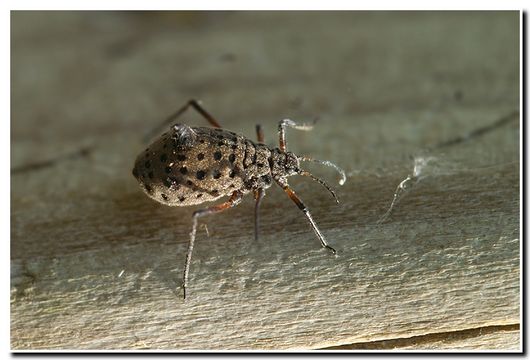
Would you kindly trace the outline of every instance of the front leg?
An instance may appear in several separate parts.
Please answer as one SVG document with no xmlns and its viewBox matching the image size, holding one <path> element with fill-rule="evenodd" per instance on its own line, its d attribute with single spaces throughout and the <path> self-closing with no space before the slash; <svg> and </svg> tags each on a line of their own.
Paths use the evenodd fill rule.
<svg viewBox="0 0 530 360">
<path fill-rule="evenodd" d="M 287 194 L 289 197 L 298 207 L 304 214 L 309 221 L 310 225 L 320 241 L 322 246 L 329 250 L 334 254 L 337 253 L 335 249 L 328 245 L 328 244 L 324 237 L 318 228 L 309 211 L 307 207 L 292 189 L 291 189 L 286 180 L 278 181 L 278 183 Z"/>
<path fill-rule="evenodd" d="M 279 136 L 279 149 L 285 152 L 287 147 L 285 135 L 285 128 L 287 127 L 291 127 L 300 130 L 308 131 L 313 129 L 313 124 L 298 124 L 295 122 L 289 119 L 285 119 L 280 121 L 278 126 Z"/>
</svg>

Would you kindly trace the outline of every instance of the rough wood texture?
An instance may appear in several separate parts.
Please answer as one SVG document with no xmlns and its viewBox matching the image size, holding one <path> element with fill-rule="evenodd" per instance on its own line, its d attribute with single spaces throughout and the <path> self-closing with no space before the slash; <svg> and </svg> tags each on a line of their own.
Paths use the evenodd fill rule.
<svg viewBox="0 0 530 360">
<path fill-rule="evenodd" d="M 447 147 L 426 151 L 430 147 L 485 127 L 519 108 L 519 14 L 514 12 L 452 13 L 27 13 L 12 13 L 11 292 L 11 347 L 17 349 L 310 349 L 455 332 L 451 341 L 422 342 L 414 349 L 521 349 L 519 333 L 515 330 L 458 338 L 462 331 L 491 326 L 516 326 L 520 320 L 519 124 L 516 116 L 502 126 Z M 295 152 L 333 161 L 346 168 L 350 178 L 343 187 L 336 186 L 342 204 L 336 205 L 324 189 L 304 178 L 291 182 L 340 256 L 333 257 L 321 247 L 300 212 L 279 189 L 268 192 L 262 207 L 262 238 L 254 242 L 251 198 L 229 212 L 205 219 L 209 232 L 199 231 L 191 272 L 189 300 L 184 303 L 176 289 L 180 283 L 193 208 L 168 208 L 151 201 L 141 192 L 131 174 L 133 160 L 142 149 L 141 136 L 190 97 L 200 98 L 225 127 L 254 138 L 254 123 L 264 124 L 267 143 L 277 142 L 276 123 L 285 116 L 299 121 L 321 117 L 313 133 L 287 131 L 288 147 Z M 413 169 L 413 159 L 434 158 L 420 170 L 420 181 L 403 197 L 385 223 L 376 223 L 388 208 L 395 188 Z M 312 165 L 312 171 L 334 184 L 335 173 Z M 187 115 L 186 123 L 205 125 L 197 115 Z M 90 150 L 78 156 L 66 156 L 88 146 Z M 45 162 L 60 157 L 54 165 Z"/>
<path fill-rule="evenodd" d="M 521 335 L 519 325 L 501 325 L 499 326 L 488 326 L 479 328 L 428 334 L 410 337 L 368 342 L 351 344 L 325 348 L 324 350 L 391 350 L 395 349 L 404 350 L 455 350 L 464 351 L 490 349 L 488 350 L 514 351 L 513 344 L 518 343 Z"/>
</svg>

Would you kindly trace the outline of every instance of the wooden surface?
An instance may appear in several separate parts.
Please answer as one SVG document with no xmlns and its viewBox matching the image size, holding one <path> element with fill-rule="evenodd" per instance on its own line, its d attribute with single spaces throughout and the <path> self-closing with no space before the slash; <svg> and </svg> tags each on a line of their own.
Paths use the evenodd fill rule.
<svg viewBox="0 0 530 360">
<path fill-rule="evenodd" d="M 476 132 L 519 109 L 518 12 L 461 13 L 360 13 L 12 13 L 11 233 L 11 349 L 320 349 L 340 346 L 353 349 L 520 349 L 520 249 L 519 122 L 516 114 L 500 126 Z M 198 235 L 191 271 L 189 297 L 184 303 L 179 290 L 193 208 L 169 208 L 153 202 L 142 193 L 131 173 L 134 157 L 145 147 L 140 138 L 191 97 L 200 99 L 225 127 L 254 138 L 254 124 L 263 123 L 268 144 L 276 144 L 276 122 L 286 117 L 301 121 L 320 117 L 314 132 L 287 131 L 288 147 L 297 153 L 333 161 L 346 169 L 349 180 L 340 188 L 332 171 L 311 165 L 310 169 L 335 187 L 342 202 L 338 206 L 324 189 L 307 179 L 290 180 L 333 247 L 339 251 L 337 258 L 323 250 L 300 212 L 278 188 L 270 190 L 262 205 L 262 231 L 260 241 L 253 241 L 253 199 L 247 198 L 238 208 L 205 219 Z M 427 164 L 416 169 L 417 181 L 383 223 L 377 223 L 390 204 L 396 186 L 427 158 Z M 194 126 L 205 123 L 192 113 L 183 120 Z M 459 137 L 462 141 L 440 148 L 435 146 Z"/>
</svg>

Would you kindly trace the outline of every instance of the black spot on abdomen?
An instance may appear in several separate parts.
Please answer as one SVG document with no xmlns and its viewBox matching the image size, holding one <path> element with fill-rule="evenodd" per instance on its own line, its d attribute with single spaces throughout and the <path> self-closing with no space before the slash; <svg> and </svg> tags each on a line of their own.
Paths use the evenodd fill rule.
<svg viewBox="0 0 530 360">
<path fill-rule="evenodd" d="M 263 175 L 262 174 L 261 179 L 265 184 L 270 185 L 272 181 L 272 180 L 271 176 L 267 174 L 268 175 Z"/>
</svg>

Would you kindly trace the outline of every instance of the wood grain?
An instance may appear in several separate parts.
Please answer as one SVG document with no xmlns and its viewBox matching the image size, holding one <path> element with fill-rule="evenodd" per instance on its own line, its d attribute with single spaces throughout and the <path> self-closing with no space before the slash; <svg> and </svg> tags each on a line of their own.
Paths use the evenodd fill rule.
<svg viewBox="0 0 530 360">
<path fill-rule="evenodd" d="M 520 228 L 519 125 L 517 117 L 490 131 L 437 150 L 428 149 L 492 124 L 518 109 L 519 89 L 518 12 L 456 13 L 51 13 L 13 12 L 12 17 L 12 169 L 60 158 L 51 165 L 11 174 L 11 345 L 13 350 L 42 349 L 228 349 L 313 349 L 455 332 L 454 338 L 404 345 L 402 349 L 520 349 L 520 333 L 514 329 L 465 338 L 457 335 L 468 329 L 518 325 L 520 320 Z M 340 252 L 335 258 L 321 247 L 303 216 L 278 187 L 268 192 L 262 204 L 262 231 L 260 241 L 253 241 L 253 201 L 247 197 L 240 206 L 200 222 L 209 228 L 199 230 L 191 269 L 189 297 L 184 303 L 178 290 L 194 208 L 169 208 L 155 203 L 143 195 L 131 174 L 134 158 L 144 147 L 141 136 L 191 97 L 199 98 L 226 128 L 254 137 L 254 123 L 263 124 L 267 142 L 275 145 L 278 120 L 288 117 L 299 121 L 321 117 L 312 133 L 287 131 L 288 147 L 294 152 L 339 163 L 350 176 L 341 188 L 333 172 L 308 164 L 309 169 L 335 186 L 341 202 L 338 206 L 324 189 L 307 179 L 292 179 L 291 184 L 307 205 L 331 245 Z M 418 180 L 384 223 L 376 223 L 388 208 L 396 186 L 414 170 L 414 159 L 432 158 L 420 171 Z M 86 156 L 64 158 L 87 146 L 91 149 Z M 188 115 L 184 122 L 204 125 L 198 117 Z"/>
<path fill-rule="evenodd" d="M 513 345 L 519 343 L 518 339 L 521 335 L 519 325 L 501 325 L 489 326 L 471 329 L 428 334 L 404 338 L 393 339 L 369 342 L 349 344 L 322 349 L 325 350 L 432 350 L 440 350 L 442 349 L 464 351 L 485 349 L 494 346 L 490 350 L 511 351 L 511 352 L 522 351 Z"/>
</svg>

